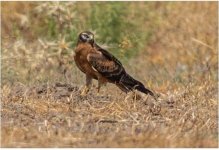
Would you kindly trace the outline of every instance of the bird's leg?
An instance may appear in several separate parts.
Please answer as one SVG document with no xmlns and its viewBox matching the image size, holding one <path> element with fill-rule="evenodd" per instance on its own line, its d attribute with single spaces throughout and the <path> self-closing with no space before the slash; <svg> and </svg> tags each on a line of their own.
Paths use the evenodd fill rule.
<svg viewBox="0 0 219 150">
<path fill-rule="evenodd" d="M 84 96 L 89 92 L 89 90 L 92 82 L 92 78 L 88 75 L 86 75 L 86 83 L 83 89 L 82 90 L 81 94 L 79 95 Z"/>
<path fill-rule="evenodd" d="M 98 80 L 97 93 L 99 94 L 101 86 L 102 86 L 102 84 L 101 80 Z"/>
<path fill-rule="evenodd" d="M 133 92 L 127 92 L 126 96 L 125 97 L 125 101 L 126 101 L 131 97 L 133 97 Z"/>
<path fill-rule="evenodd" d="M 98 82 L 97 91 L 97 95 L 101 94 L 100 93 L 100 90 L 101 86 L 105 83 L 103 79 L 102 78 L 98 78 Z"/>
<path fill-rule="evenodd" d="M 138 91 L 135 90 L 127 92 L 127 94 L 125 98 L 125 101 L 129 99 L 130 98 L 134 99 L 135 100 L 140 100 L 142 98 L 142 94 L 137 92 Z"/>
</svg>

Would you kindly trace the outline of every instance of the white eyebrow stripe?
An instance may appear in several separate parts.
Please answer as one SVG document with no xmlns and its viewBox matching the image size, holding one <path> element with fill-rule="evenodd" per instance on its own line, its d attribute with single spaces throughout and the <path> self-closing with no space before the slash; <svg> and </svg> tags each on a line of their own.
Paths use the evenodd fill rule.
<svg viewBox="0 0 219 150">
<path fill-rule="evenodd" d="M 89 36 L 87 33 L 82 33 L 82 35 L 86 35 Z"/>
<path fill-rule="evenodd" d="M 92 39 L 94 38 L 94 35 L 93 34 L 89 34 L 85 32 L 83 32 L 82 35 L 84 35 L 85 37 L 85 35 Z"/>
</svg>

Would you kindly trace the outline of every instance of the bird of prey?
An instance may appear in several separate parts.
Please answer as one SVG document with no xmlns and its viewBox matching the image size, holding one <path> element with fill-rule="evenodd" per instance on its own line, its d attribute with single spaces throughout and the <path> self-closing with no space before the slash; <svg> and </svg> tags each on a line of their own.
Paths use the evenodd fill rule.
<svg viewBox="0 0 219 150">
<path fill-rule="evenodd" d="M 89 31 L 84 31 L 79 34 L 77 45 L 75 49 L 75 52 L 74 59 L 77 66 L 86 76 L 86 84 L 81 93 L 81 95 L 86 95 L 90 88 L 92 82 L 92 78 L 98 80 L 98 85 L 97 89 L 98 93 L 99 93 L 101 85 L 106 84 L 107 82 L 115 84 L 119 88 L 126 93 L 130 91 L 137 90 L 143 93 L 148 94 L 154 97 L 154 93 L 148 89 L 140 82 L 135 79 L 128 74 L 124 68 L 121 62 L 106 50 L 97 45 L 95 42 L 93 33 Z"/>
</svg>

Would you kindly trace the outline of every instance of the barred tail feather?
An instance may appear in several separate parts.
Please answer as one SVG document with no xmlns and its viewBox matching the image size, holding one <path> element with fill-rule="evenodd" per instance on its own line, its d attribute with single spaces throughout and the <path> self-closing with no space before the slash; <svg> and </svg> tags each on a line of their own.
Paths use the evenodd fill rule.
<svg viewBox="0 0 219 150">
<path fill-rule="evenodd" d="M 148 94 L 154 97 L 154 93 L 148 89 L 143 86 L 145 85 L 141 86 L 137 86 L 136 89 L 141 92 L 147 94 Z"/>
<path fill-rule="evenodd" d="M 126 73 L 127 74 L 124 74 L 120 81 L 118 86 L 119 86 L 120 89 L 124 89 L 122 90 L 127 92 L 135 89 L 143 93 L 148 94 L 154 97 L 154 93 L 148 89 L 146 88 L 145 87 L 142 83 L 136 80 Z"/>
</svg>

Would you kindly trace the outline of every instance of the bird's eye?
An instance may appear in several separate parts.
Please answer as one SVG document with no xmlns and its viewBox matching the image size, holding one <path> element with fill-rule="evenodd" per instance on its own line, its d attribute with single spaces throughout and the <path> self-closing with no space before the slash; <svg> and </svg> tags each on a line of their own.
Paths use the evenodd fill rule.
<svg viewBox="0 0 219 150">
<path fill-rule="evenodd" d="M 88 39 L 90 37 L 86 34 L 82 34 L 82 36 L 84 39 Z"/>
</svg>

